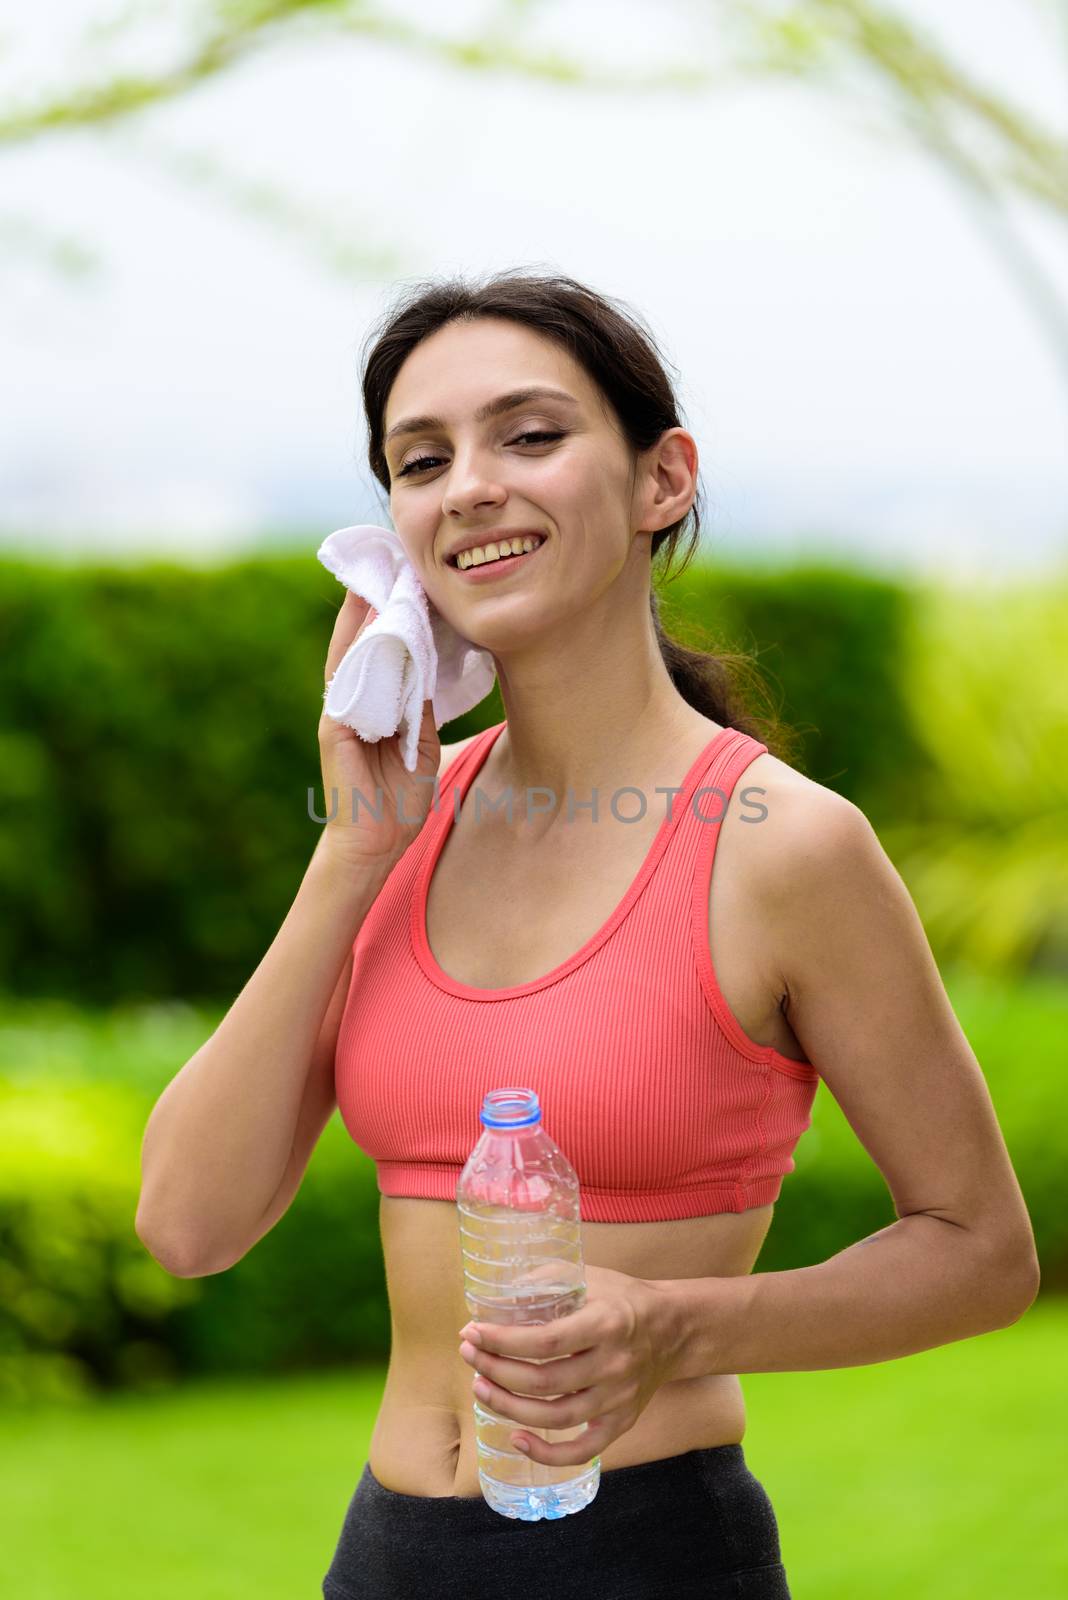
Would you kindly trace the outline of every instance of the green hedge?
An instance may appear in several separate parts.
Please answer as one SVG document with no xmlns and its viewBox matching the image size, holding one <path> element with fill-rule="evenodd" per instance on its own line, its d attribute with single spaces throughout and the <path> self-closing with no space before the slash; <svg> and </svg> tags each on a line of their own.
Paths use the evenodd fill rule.
<svg viewBox="0 0 1068 1600">
<path fill-rule="evenodd" d="M 308 810 L 308 790 L 323 813 L 316 729 L 321 710 L 324 657 L 343 590 L 308 551 L 307 557 L 260 557 L 202 570 L 161 562 L 132 567 L 0 561 L 0 635 L 7 643 L 0 699 L 0 890 L 0 990 L 25 995 L 63 994 L 99 1007 L 122 999 L 194 996 L 229 1003 L 255 968 L 289 908 L 319 831 Z M 799 766 L 868 809 L 886 804 L 900 773 L 917 759 L 897 681 L 900 638 L 910 603 L 906 592 L 886 582 L 819 568 L 766 573 L 691 567 L 665 589 L 665 621 L 674 611 L 699 622 L 722 647 L 756 647 L 786 714 L 805 728 Z M 446 740 L 475 732 L 504 716 L 497 688 L 480 706 L 441 731 Z"/>
<path fill-rule="evenodd" d="M 227 1005 L 254 970 L 292 902 L 319 831 L 308 809 L 323 810 L 316 729 L 321 707 L 323 661 L 342 591 L 309 552 L 308 556 L 265 556 L 206 569 L 159 562 L 142 566 L 64 565 L 0 559 L 0 635 L 7 643 L 0 703 L 0 993 L 63 994 L 100 1007 L 123 999 L 198 996 Z M 1068 573 L 997 593 L 908 584 L 816 564 L 764 570 L 694 563 L 661 591 L 665 625 L 709 649 L 754 651 L 781 717 L 799 733 L 794 763 L 807 775 L 853 800 L 868 815 L 916 901 L 936 958 L 997 974 L 1068 969 L 1068 724 L 1063 697 L 1068 675 Z M 471 734 L 504 715 L 497 687 L 479 707 L 441 730 L 446 740 Z"/>
<path fill-rule="evenodd" d="M 228 1272 L 201 1279 L 173 1279 L 147 1254 L 134 1233 L 143 1124 L 158 1093 L 216 1025 L 218 1015 L 178 1004 L 83 1015 L 55 1002 L 12 1006 L 0 1015 L 0 1400 L 17 1404 L 40 1397 L 76 1399 L 100 1388 L 166 1386 L 185 1373 L 274 1371 L 387 1358 L 390 1332 L 373 1165 L 351 1143 L 337 1114 L 328 1122 L 297 1197 L 277 1226 Z M 1048 978 L 1008 986 L 958 975 L 946 979 L 952 1002 L 982 1066 L 1034 1226 L 1043 1272 L 1043 1292 L 1068 1290 L 1068 1229 L 1062 1201 L 1066 1141 L 1061 1112 L 1068 1053 L 1068 991 Z M 757 1270 L 771 1271 L 817 1263 L 895 1218 L 888 1190 L 825 1086 L 818 1087 L 811 1126 L 800 1141 Z"/>
<path fill-rule="evenodd" d="M 901 664 L 919 591 L 914 585 L 819 563 L 751 570 L 700 563 L 688 568 L 668 587 L 662 613 L 669 632 L 672 615 L 684 626 L 692 618 L 708 632 L 709 645 L 754 651 L 765 675 L 779 692 L 778 714 L 798 732 L 800 746 L 795 765 L 815 781 L 844 794 L 876 822 L 913 804 L 918 775 L 925 768 L 924 751 L 915 734 Z"/>
</svg>

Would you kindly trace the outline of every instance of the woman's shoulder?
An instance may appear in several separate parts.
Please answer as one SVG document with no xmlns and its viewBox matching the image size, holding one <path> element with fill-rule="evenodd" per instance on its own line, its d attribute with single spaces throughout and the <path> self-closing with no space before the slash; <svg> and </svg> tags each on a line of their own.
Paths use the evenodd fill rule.
<svg viewBox="0 0 1068 1600">
<path fill-rule="evenodd" d="M 753 889 L 758 892 L 763 906 L 769 910 L 807 892 L 817 879 L 825 886 L 828 879 L 842 878 L 843 884 L 859 854 L 879 848 L 872 825 L 860 807 L 840 793 L 812 779 L 768 752 L 761 752 L 744 771 L 738 788 L 748 790 L 747 861 Z M 754 816 L 754 802 L 759 801 L 759 809 Z"/>
</svg>

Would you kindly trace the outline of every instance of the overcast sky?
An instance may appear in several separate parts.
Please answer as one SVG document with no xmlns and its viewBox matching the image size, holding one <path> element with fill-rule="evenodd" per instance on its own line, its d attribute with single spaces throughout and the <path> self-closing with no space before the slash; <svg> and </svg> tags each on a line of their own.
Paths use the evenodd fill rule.
<svg viewBox="0 0 1068 1600">
<path fill-rule="evenodd" d="M 289 37 L 225 76 L 113 133 L 62 134 L 4 152 L 0 167 L 0 544 L 61 552 L 155 550 L 197 558 L 282 540 L 313 551 L 332 528 L 382 516 L 363 467 L 357 361 L 362 338 L 402 279 L 521 265 L 563 271 L 628 302 L 647 319 L 680 375 L 685 421 L 697 437 L 708 504 L 704 545 L 710 556 L 834 550 L 859 563 L 978 576 L 1037 569 L 1068 559 L 1068 388 L 1046 333 L 950 179 L 904 142 L 873 138 L 859 110 L 827 92 L 769 83 L 698 95 L 624 97 L 460 72 L 391 45 Z M 1062 128 L 1068 99 L 1065 39 L 1013 0 L 918 0 L 912 6 L 974 71 Z M 714 6 L 575 0 L 545 7 L 529 38 L 594 63 L 646 66 L 709 54 Z M 0 103 L 88 73 L 90 60 L 61 48 L 85 20 L 117 10 L 85 0 L 56 1 L 7 22 Z M 196 187 L 164 153 L 215 156 L 233 179 L 266 182 L 366 253 L 364 268 L 332 276 L 293 230 L 229 209 L 220 186 Z M 1068 306 L 1068 229 L 1017 205 L 1012 221 Z M 29 227 L 82 240 L 100 259 L 97 273 L 72 283 L 47 268 L 24 245 Z M 126 60 L 141 67 L 169 51 L 166 4 Z M 487 7 L 449 3 L 447 31 L 459 33 Z M 382 9 L 415 18 L 426 6 L 383 3 Z"/>
</svg>

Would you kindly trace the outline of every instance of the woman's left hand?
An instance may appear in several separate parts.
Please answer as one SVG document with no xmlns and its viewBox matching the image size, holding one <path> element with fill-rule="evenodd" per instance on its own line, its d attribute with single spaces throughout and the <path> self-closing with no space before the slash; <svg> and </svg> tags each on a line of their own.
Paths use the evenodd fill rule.
<svg viewBox="0 0 1068 1600">
<path fill-rule="evenodd" d="M 510 1435 L 513 1445 L 526 1440 L 530 1459 L 552 1466 L 585 1464 L 632 1427 L 658 1388 L 671 1378 L 670 1362 L 672 1349 L 667 1301 L 656 1283 L 610 1269 L 585 1264 L 586 1300 L 580 1310 L 543 1325 L 468 1324 L 461 1334 L 461 1356 L 482 1375 L 487 1388 L 477 1396 L 492 1412 L 533 1429 L 568 1430 L 586 1422 L 585 1431 L 573 1440 L 551 1444 L 537 1434 L 518 1431 Z M 476 1349 L 471 1332 L 482 1336 Z"/>
</svg>

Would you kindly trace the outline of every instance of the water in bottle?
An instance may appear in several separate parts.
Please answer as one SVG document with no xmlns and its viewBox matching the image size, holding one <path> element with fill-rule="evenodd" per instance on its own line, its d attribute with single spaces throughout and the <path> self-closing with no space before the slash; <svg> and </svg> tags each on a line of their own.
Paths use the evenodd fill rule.
<svg viewBox="0 0 1068 1600">
<path fill-rule="evenodd" d="M 542 1126 L 538 1095 L 530 1088 L 505 1088 L 487 1092 L 479 1115 L 484 1129 L 458 1179 L 457 1200 L 466 1303 L 472 1322 L 508 1324 L 546 1324 L 583 1306 L 586 1290 L 582 1258 L 578 1178 L 571 1163 Z M 594 1499 L 600 1484 L 600 1456 L 578 1465 L 551 1466 L 531 1460 L 511 1446 L 510 1435 L 520 1430 L 553 1443 L 575 1439 L 585 1431 L 586 1423 L 565 1429 L 534 1428 L 500 1416 L 476 1397 L 474 1406 L 480 1486 L 488 1505 L 505 1516 L 529 1521 L 561 1517 L 582 1509 Z"/>
</svg>

